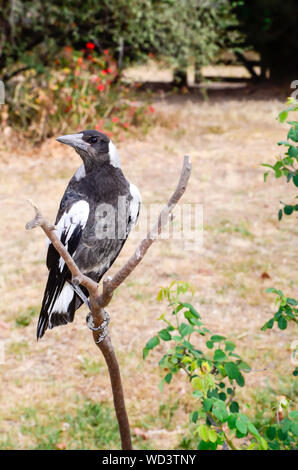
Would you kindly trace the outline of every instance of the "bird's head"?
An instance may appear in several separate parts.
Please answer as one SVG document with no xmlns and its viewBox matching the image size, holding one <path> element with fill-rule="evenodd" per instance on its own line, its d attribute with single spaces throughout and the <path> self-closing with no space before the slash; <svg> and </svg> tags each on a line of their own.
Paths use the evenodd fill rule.
<svg viewBox="0 0 298 470">
<path fill-rule="evenodd" d="M 116 167 L 120 167 L 120 157 L 115 146 L 109 138 L 104 134 L 96 130 L 86 130 L 76 134 L 72 134 L 61 136 L 56 139 L 57 141 L 73 147 L 80 155 L 86 167 L 90 167 L 90 168 L 103 163 L 109 163 Z"/>
</svg>

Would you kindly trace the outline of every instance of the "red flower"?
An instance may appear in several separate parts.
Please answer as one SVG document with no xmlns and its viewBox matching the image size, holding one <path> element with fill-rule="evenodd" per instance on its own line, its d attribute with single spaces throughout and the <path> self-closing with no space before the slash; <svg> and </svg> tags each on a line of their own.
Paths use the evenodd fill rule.
<svg viewBox="0 0 298 470">
<path fill-rule="evenodd" d="M 109 50 L 107 49 L 106 49 L 102 52 L 106 55 L 110 54 L 109 53 Z"/>
<path fill-rule="evenodd" d="M 86 44 L 86 48 L 92 50 L 96 47 L 95 46 L 94 43 L 88 42 Z"/>
<path fill-rule="evenodd" d="M 155 112 L 155 108 L 153 106 L 149 106 L 148 110 L 149 110 L 150 113 L 154 113 Z"/>
<path fill-rule="evenodd" d="M 117 123 L 119 120 L 119 118 L 117 117 L 113 117 L 112 120 L 112 122 Z"/>
<path fill-rule="evenodd" d="M 123 127 L 128 128 L 129 126 L 129 124 L 127 123 L 123 123 Z"/>
<path fill-rule="evenodd" d="M 102 91 L 104 90 L 104 85 L 103 84 L 99 84 L 97 87 L 97 90 Z"/>
<path fill-rule="evenodd" d="M 65 51 L 71 53 L 72 51 L 73 50 L 71 46 L 65 46 Z"/>
<path fill-rule="evenodd" d="M 106 75 L 107 74 L 107 70 L 103 70 L 100 72 L 104 75 Z"/>
<path fill-rule="evenodd" d="M 108 68 L 106 69 L 107 73 L 111 74 L 112 72 L 111 68 Z"/>
<path fill-rule="evenodd" d="M 83 58 L 81 57 L 80 56 L 77 60 L 78 65 L 81 65 L 83 61 Z"/>
</svg>

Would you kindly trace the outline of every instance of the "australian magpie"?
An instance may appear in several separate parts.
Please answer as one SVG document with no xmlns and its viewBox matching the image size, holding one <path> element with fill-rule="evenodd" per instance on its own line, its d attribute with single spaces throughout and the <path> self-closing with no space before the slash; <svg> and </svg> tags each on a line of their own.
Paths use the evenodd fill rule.
<svg viewBox="0 0 298 470">
<path fill-rule="evenodd" d="M 55 223 L 57 235 L 77 264 L 81 272 L 98 282 L 116 259 L 138 217 L 141 201 L 141 197 L 137 187 L 127 181 L 120 167 L 120 157 L 115 146 L 109 138 L 104 134 L 95 130 L 87 130 L 74 134 L 67 135 L 56 138 L 59 142 L 72 146 L 80 156 L 83 162 L 71 179 L 62 198 Z M 47 329 L 73 321 L 75 312 L 88 297 L 88 290 L 83 286 L 72 285 L 71 274 L 65 263 L 51 243 L 49 243 L 46 262 L 49 272 L 37 328 L 37 338 L 41 338 Z"/>
</svg>

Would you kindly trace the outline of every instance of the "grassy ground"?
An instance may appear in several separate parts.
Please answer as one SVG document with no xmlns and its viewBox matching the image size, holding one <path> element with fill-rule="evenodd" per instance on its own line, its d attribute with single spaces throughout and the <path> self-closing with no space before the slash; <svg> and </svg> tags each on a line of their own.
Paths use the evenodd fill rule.
<svg viewBox="0 0 298 470">
<path fill-rule="evenodd" d="M 145 206 L 151 203 L 164 203 L 176 184 L 184 153 L 190 154 L 193 165 L 193 173 L 183 202 L 204 204 L 204 245 L 196 251 L 184 250 L 180 240 L 158 240 L 141 264 L 117 292 L 109 308 L 111 318 L 110 333 L 120 362 L 135 447 L 160 449 L 177 447 L 185 434 L 192 402 L 187 382 L 176 379 L 162 394 L 157 388 L 161 377 L 157 364 L 163 351 L 161 347 L 142 361 L 142 349 L 147 341 L 160 327 L 159 317 L 166 306 L 155 302 L 159 286 L 166 286 L 174 279 L 190 281 L 196 289 L 194 303 L 210 329 L 236 340 L 240 353 L 254 369 L 267 369 L 247 374 L 247 386 L 240 398 L 246 403 L 257 402 L 261 410 L 273 406 L 267 387 L 274 387 L 277 401 L 279 394 L 293 395 L 293 385 L 289 379 L 293 366 L 290 361 L 290 345 L 295 336 L 293 329 L 261 332 L 260 328 L 273 311 L 272 296 L 264 292 L 267 287 L 277 286 L 290 296 L 294 296 L 297 283 L 297 257 L 294 253 L 297 236 L 297 220 L 292 216 L 279 223 L 276 218 L 279 200 L 289 201 L 295 193 L 281 181 L 270 179 L 264 185 L 262 162 L 273 161 L 279 150 L 275 143 L 285 137 L 285 128 L 274 119 L 284 104 L 276 98 L 250 95 L 238 90 L 237 94 L 222 92 L 206 102 L 196 94 L 177 96 L 159 94 L 154 105 L 154 124 L 146 135 L 119 143 L 123 169 L 128 178 L 140 188 Z M 47 275 L 45 264 L 45 240 L 41 229 L 26 233 L 23 226 L 32 216 L 32 211 L 25 200 L 29 198 L 35 201 L 49 219 L 53 220 L 67 182 L 80 163 L 79 155 L 50 138 L 39 149 L 2 135 L 0 145 L 1 210 L 0 283 L 1 294 L 0 315 L 0 341 L 5 350 L 5 363 L 0 365 L 1 382 L 0 397 L 0 434 L 3 448 L 120 448 L 114 419 L 108 374 L 104 363 L 94 346 L 90 332 L 85 326 L 86 309 L 82 308 L 77 314 L 73 324 L 51 330 L 38 344 L 35 339 L 36 324 Z M 136 243 L 136 235 L 125 247 L 112 272 L 132 253 Z M 145 211 L 139 220 L 142 226 Z"/>
</svg>

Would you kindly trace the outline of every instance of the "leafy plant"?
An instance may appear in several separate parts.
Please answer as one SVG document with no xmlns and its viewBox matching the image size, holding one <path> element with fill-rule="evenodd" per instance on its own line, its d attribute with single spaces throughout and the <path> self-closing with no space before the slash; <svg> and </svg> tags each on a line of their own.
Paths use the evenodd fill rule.
<svg viewBox="0 0 298 470">
<path fill-rule="evenodd" d="M 98 54 L 95 50 L 95 46 L 92 42 L 88 42 L 83 50 L 78 51 L 69 46 L 65 47 L 50 65 L 44 68 L 43 73 L 37 73 L 35 69 L 25 71 L 23 77 L 16 79 L 11 86 L 7 95 L 8 110 L 4 108 L 4 113 L 8 113 L 8 124 L 21 129 L 25 136 L 30 138 L 36 142 L 55 134 L 71 130 L 91 127 L 101 130 L 110 136 L 124 137 L 125 133 L 134 127 L 145 123 L 153 108 L 149 106 L 146 100 L 142 103 L 134 101 L 134 89 L 115 81 L 118 74 L 117 64 L 108 50 L 104 50 L 103 54 Z"/>
<path fill-rule="evenodd" d="M 287 328 L 289 322 L 298 323 L 298 307 L 297 309 L 298 301 L 295 299 L 286 297 L 281 290 L 273 288 L 269 288 L 265 292 L 277 294 L 277 296 L 274 303 L 278 305 L 278 309 L 274 316 L 265 323 L 261 329 L 264 331 L 273 328 L 275 321 L 279 329 L 283 330 Z"/>
<path fill-rule="evenodd" d="M 160 384 L 160 389 L 171 382 L 174 376 L 181 370 L 185 372 L 192 389 L 192 394 L 198 402 L 197 408 L 190 415 L 190 421 L 196 425 L 194 432 L 197 442 L 197 449 L 215 449 L 219 446 L 226 448 L 237 449 L 234 439 L 238 439 L 239 448 L 243 447 L 242 439 L 249 435 L 251 440 L 249 448 L 267 449 L 266 441 L 248 417 L 240 411 L 240 406 L 236 398 L 237 388 L 245 385 L 244 374 L 250 371 L 250 367 L 235 351 L 236 346 L 234 342 L 219 334 L 214 334 L 205 327 L 202 318 L 192 304 L 180 300 L 181 295 L 193 290 L 189 283 L 173 281 L 168 288 L 163 288 L 159 291 L 158 300 L 166 299 L 172 311 L 170 315 L 163 314 L 160 318 L 165 324 L 165 328 L 161 329 L 155 336 L 148 341 L 143 350 L 143 358 L 147 357 L 150 351 L 156 347 L 163 341 L 170 346 L 159 362 L 159 366 L 165 374 Z M 201 347 L 202 338 L 205 344 L 204 348 Z"/>
<path fill-rule="evenodd" d="M 278 178 L 285 175 L 288 184 L 291 180 L 295 186 L 298 187 L 298 169 L 297 165 L 298 161 L 298 121 L 286 121 L 291 126 L 287 136 L 287 140 L 278 142 L 279 145 L 283 145 L 287 147 L 286 156 L 278 160 L 274 166 L 263 164 L 263 166 L 269 166 L 275 173 L 275 177 Z M 281 290 L 275 288 L 271 288 L 266 291 L 277 295 L 275 302 L 279 308 L 272 318 L 267 321 L 263 326 L 262 329 L 264 331 L 272 328 L 275 321 L 281 330 L 283 330 L 287 328 L 289 322 L 297 324 L 298 302 L 296 299 L 285 296 Z M 278 118 L 281 123 L 287 120 L 289 112 L 298 111 L 298 102 L 293 98 L 289 98 L 287 102 L 287 108 L 279 113 Z M 285 204 L 283 208 L 278 211 L 278 220 L 282 219 L 283 213 L 289 215 L 298 210 L 298 204 Z M 294 377 L 298 375 L 298 368 L 296 367 L 293 373 Z M 264 173 L 264 180 L 266 180 L 268 173 Z"/>
<path fill-rule="evenodd" d="M 274 171 L 275 178 L 286 177 L 287 183 L 292 182 L 297 188 L 298 186 L 298 121 L 286 121 L 291 127 L 287 134 L 287 140 L 278 141 L 278 144 L 286 147 L 285 157 L 279 158 L 274 165 L 267 164 L 267 163 L 262 166 L 268 167 Z M 281 123 L 285 122 L 290 112 L 298 111 L 298 103 L 292 98 L 288 98 L 287 108 L 279 113 L 278 118 Z M 297 211 L 298 211 L 298 204 L 286 204 L 282 203 L 284 207 L 278 211 L 278 219 L 281 220 L 283 215 L 290 215 Z M 269 173 L 267 171 L 264 175 L 265 182 Z"/>
</svg>

